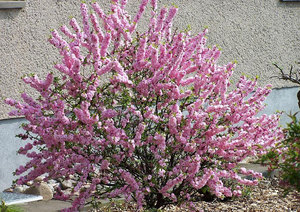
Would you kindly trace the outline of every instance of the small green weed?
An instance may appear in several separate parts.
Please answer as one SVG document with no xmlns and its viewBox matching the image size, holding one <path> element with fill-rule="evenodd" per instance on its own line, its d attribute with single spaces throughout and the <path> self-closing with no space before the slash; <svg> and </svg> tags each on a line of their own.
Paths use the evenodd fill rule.
<svg viewBox="0 0 300 212">
<path fill-rule="evenodd" d="M 24 212 L 22 211 L 24 210 L 19 207 L 15 205 L 7 206 L 3 200 L 1 202 L 0 208 L 0 212 Z"/>
</svg>

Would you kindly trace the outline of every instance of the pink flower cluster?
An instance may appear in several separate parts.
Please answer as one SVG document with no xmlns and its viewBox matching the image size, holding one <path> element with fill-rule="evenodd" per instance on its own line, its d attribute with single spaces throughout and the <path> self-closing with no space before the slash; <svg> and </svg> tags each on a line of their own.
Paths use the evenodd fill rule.
<svg viewBox="0 0 300 212">
<path fill-rule="evenodd" d="M 16 116 L 24 116 L 29 121 L 23 127 L 26 132 L 21 138 L 30 139 L 31 143 L 20 149 L 20 153 L 28 156 L 32 160 L 17 170 L 16 174 L 29 173 L 19 178 L 18 183 L 25 183 L 43 174 L 49 179 L 74 175 L 78 180 L 73 192 L 80 191 L 79 196 L 68 211 L 74 211 L 83 206 L 88 197 L 109 198 L 124 195 L 128 201 L 134 199 L 140 208 L 159 208 L 165 205 L 182 203 L 187 201 L 191 203 L 198 198 L 196 190 L 209 188 L 210 193 L 220 198 L 240 195 L 244 185 L 256 185 L 261 175 L 250 170 L 237 168 L 237 163 L 250 156 L 260 155 L 283 138 L 282 130 L 278 126 L 279 115 L 257 115 L 264 107 L 263 103 L 271 88 L 268 84 L 265 88 L 256 88 L 256 81 L 241 77 L 235 88 L 228 89 L 235 64 L 231 63 L 224 66 L 216 65 L 221 52 L 217 47 L 209 48 L 205 46 L 207 29 L 193 37 L 190 32 L 172 33 L 172 22 L 177 11 L 176 7 L 157 9 L 157 0 L 150 1 L 151 16 L 148 29 L 142 33 L 136 33 L 137 25 L 150 0 L 143 0 L 137 13 L 132 20 L 125 9 L 127 0 L 115 0 L 111 2 L 110 12 L 106 14 L 97 3 L 90 3 L 95 13 L 88 14 L 88 5 L 81 3 L 82 27 L 73 17 L 70 21 L 71 29 L 64 25 L 60 29 L 65 38 L 54 29 L 49 42 L 58 48 L 62 61 L 54 66 L 60 73 L 62 77 L 56 77 L 51 72 L 44 81 L 34 76 L 25 77 L 24 81 L 40 93 L 40 98 L 34 99 L 22 93 L 23 103 L 9 99 L 5 102 L 17 109 L 9 114 Z M 242 179 L 237 173 L 254 176 L 255 180 Z M 63 198 L 69 198 L 58 191 L 57 196 Z M 229 186 L 224 182 L 229 180 L 233 181 Z M 85 185 L 90 185 L 89 189 L 82 189 Z M 33 146 L 40 150 L 35 153 Z M 103 80 L 108 77 L 108 81 Z"/>
</svg>

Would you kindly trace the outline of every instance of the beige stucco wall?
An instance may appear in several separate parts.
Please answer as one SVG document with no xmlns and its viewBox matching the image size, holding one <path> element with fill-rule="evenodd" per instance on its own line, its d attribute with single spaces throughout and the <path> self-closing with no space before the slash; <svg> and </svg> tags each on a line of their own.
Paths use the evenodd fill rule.
<svg viewBox="0 0 300 212">
<path fill-rule="evenodd" d="M 174 2 L 180 8 L 174 25 L 183 30 L 189 23 L 195 33 L 202 30 L 204 26 L 209 26 L 209 45 L 218 44 L 223 50 L 220 63 L 237 60 L 238 64 L 234 77 L 236 78 L 242 73 L 246 73 L 251 76 L 260 76 L 260 85 L 271 83 L 276 87 L 292 86 L 284 82 L 270 77 L 278 73 L 271 63 L 275 61 L 287 68 L 291 64 L 300 60 L 300 2 L 293 2 L 285 3 L 278 0 L 231 0 L 227 1 L 219 0 L 161 0 L 160 4 L 169 5 Z M 25 8 L 21 9 L 0 10 L 0 99 L 10 97 L 18 99 L 20 92 L 33 92 L 22 82 L 21 78 L 24 74 L 34 72 L 42 76 L 51 70 L 54 62 L 58 61 L 59 56 L 55 48 L 48 44 L 47 40 L 50 30 L 68 22 L 70 16 L 78 17 L 80 0 L 26 0 L 27 4 Z M 0 108 L 0 119 L 8 118 L 7 113 L 11 108 L 7 107 L 1 99 Z M 137 0 L 129 0 L 130 11 L 137 11 Z M 98 1 L 107 6 L 109 1 Z"/>
</svg>

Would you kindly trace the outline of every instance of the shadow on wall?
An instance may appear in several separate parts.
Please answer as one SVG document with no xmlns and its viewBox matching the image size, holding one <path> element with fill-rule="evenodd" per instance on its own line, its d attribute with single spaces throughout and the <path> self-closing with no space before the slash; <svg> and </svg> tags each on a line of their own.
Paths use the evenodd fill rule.
<svg viewBox="0 0 300 212">
<path fill-rule="evenodd" d="M 300 8 L 300 1 L 291 1 L 293 0 L 287 1 L 280 0 L 277 2 L 277 6 L 279 7 L 290 8 Z"/>
<path fill-rule="evenodd" d="M 5 19 L 9 20 L 13 20 L 13 19 L 18 17 L 20 12 L 21 12 L 21 9 L 0 9 L 1 13 L 0 11 L 0 20 L 5 20 Z"/>
</svg>

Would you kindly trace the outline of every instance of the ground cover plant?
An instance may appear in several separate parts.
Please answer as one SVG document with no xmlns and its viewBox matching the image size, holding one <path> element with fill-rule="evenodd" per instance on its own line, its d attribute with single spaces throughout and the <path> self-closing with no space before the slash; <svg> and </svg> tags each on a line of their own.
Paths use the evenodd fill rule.
<svg viewBox="0 0 300 212">
<path fill-rule="evenodd" d="M 69 211 L 74 211 L 83 206 L 88 198 L 93 198 L 95 207 L 99 198 L 113 198 L 122 195 L 128 201 L 136 201 L 138 209 L 159 209 L 171 204 L 193 206 L 193 202 L 213 196 L 220 198 L 238 196 L 242 194 L 244 186 L 255 186 L 262 175 L 253 171 L 236 167 L 237 163 L 249 156 L 256 156 L 264 153 L 282 139 L 282 131 L 278 126 L 279 115 L 268 115 L 256 116 L 264 107 L 263 101 L 271 89 L 270 84 L 263 88 L 256 87 L 256 79 L 251 80 L 243 76 L 232 90 L 228 90 L 235 63 L 219 66 L 217 62 L 221 51 L 216 47 L 209 48 L 205 46 L 207 29 L 196 35 L 187 30 L 176 32 L 171 31 L 173 20 L 177 11 L 176 7 L 158 9 L 156 0 L 142 0 L 137 13 L 132 20 L 125 9 L 127 0 L 112 0 L 108 14 L 104 12 L 96 2 L 90 4 L 94 12 L 89 15 L 89 5 L 81 3 L 82 28 L 73 17 L 70 21 L 71 28 L 64 26 L 60 27 L 63 37 L 54 29 L 49 40 L 59 51 L 62 61 L 54 66 L 60 74 L 50 72 L 44 80 L 40 80 L 35 74 L 25 77 L 23 81 L 41 93 L 38 98 L 34 99 L 25 93 L 21 95 L 24 102 L 7 99 L 7 103 L 17 108 L 9 114 L 15 116 L 24 116 L 29 122 L 21 126 L 27 132 L 18 136 L 29 142 L 18 151 L 32 160 L 15 171 L 18 176 L 29 170 L 26 175 L 19 178 L 17 183 L 22 184 L 44 174 L 46 181 L 52 178 L 67 178 L 72 174 L 78 181 L 72 192 L 80 192 Z M 137 25 L 147 6 L 152 11 L 147 31 L 137 33 Z M 66 199 L 70 196 L 65 195 L 57 189 L 57 198 Z M 252 175 L 254 180 L 242 179 L 239 174 Z M 39 150 L 34 152 L 33 147 Z M 108 81 L 103 80 L 108 76 Z"/>
<path fill-rule="evenodd" d="M 285 133 L 285 139 L 281 142 L 276 144 L 276 146 L 270 150 L 267 154 L 261 157 L 261 162 L 268 165 L 271 170 L 279 169 L 280 185 L 285 188 L 286 193 L 295 189 L 295 190 L 300 191 L 300 123 L 296 112 L 296 114 L 290 114 L 291 122 L 287 124 L 287 126 L 284 131 Z"/>
</svg>

